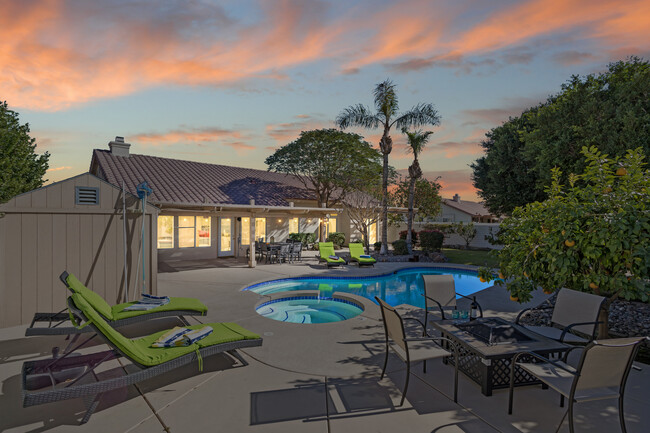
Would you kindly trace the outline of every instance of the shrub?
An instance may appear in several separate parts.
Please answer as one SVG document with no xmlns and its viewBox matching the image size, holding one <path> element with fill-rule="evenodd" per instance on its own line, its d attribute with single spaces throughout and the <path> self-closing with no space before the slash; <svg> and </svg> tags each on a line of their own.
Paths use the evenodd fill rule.
<svg viewBox="0 0 650 433">
<path fill-rule="evenodd" d="M 472 221 L 465 225 L 463 222 L 459 222 L 453 225 L 454 231 L 457 234 L 464 240 L 466 244 L 466 248 L 470 246 L 471 241 L 476 237 L 477 231 Z"/>
<path fill-rule="evenodd" d="M 411 230 L 412 236 L 412 241 L 415 245 L 418 239 L 418 234 L 415 230 Z M 399 232 L 399 239 L 401 239 L 405 240 L 407 236 L 407 230 L 404 230 Z"/>
<path fill-rule="evenodd" d="M 420 244 L 423 250 L 427 252 L 440 251 L 444 239 L 444 235 L 441 231 L 437 230 L 423 230 L 419 232 Z"/>
<path fill-rule="evenodd" d="M 408 250 L 406 241 L 404 239 L 401 239 L 397 240 L 392 243 L 394 251 L 394 255 L 404 255 L 408 254 Z"/>
<path fill-rule="evenodd" d="M 336 248 L 340 248 L 345 242 L 345 234 L 341 232 L 333 232 L 328 235 L 327 240 L 328 242 L 332 242 Z"/>
<path fill-rule="evenodd" d="M 303 243 L 303 245 L 313 244 L 316 240 L 316 234 L 314 233 L 290 233 L 288 237 L 289 240 L 295 241 L 299 241 Z"/>
<path fill-rule="evenodd" d="M 377 253 L 378 252 L 381 250 L 381 244 L 383 243 L 379 242 L 375 242 L 374 245 L 374 249 Z"/>
</svg>

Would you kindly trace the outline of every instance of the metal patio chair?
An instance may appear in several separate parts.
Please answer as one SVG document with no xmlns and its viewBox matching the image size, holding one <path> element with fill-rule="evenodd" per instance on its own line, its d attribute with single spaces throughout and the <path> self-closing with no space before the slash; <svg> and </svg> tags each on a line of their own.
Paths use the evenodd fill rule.
<svg viewBox="0 0 650 433">
<path fill-rule="evenodd" d="M 476 300 L 475 296 L 469 297 L 456 292 L 454 279 L 452 275 L 422 275 L 424 283 L 425 309 L 425 316 L 424 323 L 428 324 L 429 309 L 438 307 L 442 320 L 449 319 L 445 315 L 444 309 L 457 309 L 457 295 L 463 297 L 472 301 L 473 305 L 475 305 L 479 312 L 479 317 L 483 317 L 483 313 L 482 308 Z"/>
<path fill-rule="evenodd" d="M 558 293 L 554 307 L 549 306 L 544 309 L 553 308 L 553 312 L 551 320 L 551 326 L 535 326 L 521 325 L 539 334 L 558 341 L 571 344 L 585 344 L 594 339 L 596 334 L 599 314 L 606 299 L 600 296 L 563 288 Z M 519 324 L 521 317 L 532 309 L 524 309 L 518 315 L 514 323 Z M 573 332 L 574 330 L 589 337 L 587 339 Z"/>
<path fill-rule="evenodd" d="M 402 318 L 398 312 L 391 306 L 378 297 L 375 297 L 380 306 L 383 320 L 386 339 L 386 354 L 383 368 L 380 380 L 384 377 L 388 361 L 389 350 L 392 350 L 402 361 L 406 363 L 407 369 L 406 380 L 399 407 L 403 405 L 406 395 L 409 383 L 411 362 L 423 361 L 423 370 L 426 374 L 426 359 L 443 358 L 449 356 L 454 356 L 455 375 L 454 380 L 454 402 L 457 402 L 458 382 L 458 351 L 455 343 L 448 338 L 440 337 L 431 337 L 407 338 L 404 327 L 403 320 L 413 320 L 417 322 L 424 328 L 424 324 L 417 319 L 413 318 Z M 449 347 L 453 348 L 453 353 L 445 349 L 435 342 L 444 342 Z"/>
<path fill-rule="evenodd" d="M 573 414 L 574 404 L 598 400 L 611 399 L 618 399 L 619 416 L 622 432 L 626 432 L 623 406 L 625 385 L 635 357 L 641 344 L 648 337 L 635 337 L 594 341 L 584 347 L 577 346 L 569 350 L 581 349 L 583 352 L 577 367 L 572 367 L 565 362 L 554 361 L 532 352 L 523 352 L 516 355 L 512 360 L 508 413 L 512 414 L 515 369 L 516 365 L 536 377 L 544 384 L 560 393 L 561 397 L 560 403 L 563 407 L 565 396 L 568 400 L 568 409 L 561 420 L 560 426 L 568 413 L 570 433 L 574 433 Z M 542 363 L 517 362 L 521 356 L 533 357 Z"/>
</svg>

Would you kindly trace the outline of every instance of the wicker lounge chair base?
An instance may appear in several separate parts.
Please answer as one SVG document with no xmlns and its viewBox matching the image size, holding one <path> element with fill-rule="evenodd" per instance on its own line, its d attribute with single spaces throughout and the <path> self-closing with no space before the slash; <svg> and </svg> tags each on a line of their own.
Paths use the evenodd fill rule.
<svg viewBox="0 0 650 433">
<path fill-rule="evenodd" d="M 100 380 L 94 370 L 101 364 L 110 360 L 120 358 L 121 354 L 114 349 L 93 354 L 25 362 L 22 369 L 23 407 L 27 407 L 76 398 L 85 398 L 87 411 L 82 419 L 81 424 L 87 422 L 99 403 L 103 393 L 138 383 L 145 380 L 150 379 L 175 369 L 198 361 L 197 353 L 193 352 L 162 364 L 144 369 L 115 378 Z M 226 352 L 240 362 L 240 367 L 248 364 L 236 350 L 241 348 L 262 346 L 262 339 L 255 339 L 225 343 L 200 349 L 200 354 L 202 358 Z M 43 389 L 44 382 L 48 382 L 49 387 Z"/>
</svg>

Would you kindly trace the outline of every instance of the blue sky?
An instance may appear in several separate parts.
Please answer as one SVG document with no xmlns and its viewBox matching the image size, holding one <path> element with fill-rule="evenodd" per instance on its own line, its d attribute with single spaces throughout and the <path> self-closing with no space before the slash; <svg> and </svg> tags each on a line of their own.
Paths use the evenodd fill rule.
<svg viewBox="0 0 650 433">
<path fill-rule="evenodd" d="M 649 58 L 650 2 L 633 0 L 622 2 L 593 0 L 477 1 L 219 1 L 22 1 L 0 0 L 0 26 L 8 37 L 0 40 L 0 97 L 30 125 L 40 152 L 51 152 L 49 181 L 57 181 L 88 170 L 92 148 L 104 148 L 117 135 L 123 135 L 137 153 L 265 169 L 264 159 L 276 149 L 298 137 L 300 131 L 333 126 L 333 120 L 342 109 L 357 102 L 371 105 L 374 85 L 389 77 L 396 83 L 402 110 L 421 102 L 434 102 L 443 120 L 420 160 L 427 177 L 440 178 L 446 198 L 458 192 L 463 198 L 475 199 L 468 165 L 482 154 L 480 144 L 485 132 L 558 91 L 571 75 L 605 71 L 608 62 L 624 59 L 631 54 Z M 406 169 L 410 162 L 401 133 L 394 131 L 395 147 L 389 161 L 399 169 Z M 379 131 L 358 130 L 371 144 L 378 144 Z"/>
</svg>

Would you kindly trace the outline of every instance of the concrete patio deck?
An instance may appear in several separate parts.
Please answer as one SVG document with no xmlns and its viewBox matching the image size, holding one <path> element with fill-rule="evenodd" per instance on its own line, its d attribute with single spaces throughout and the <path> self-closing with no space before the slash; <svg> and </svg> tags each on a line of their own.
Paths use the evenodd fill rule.
<svg viewBox="0 0 650 433">
<path fill-rule="evenodd" d="M 0 329 L 0 432 L 76 431 L 81 432 L 194 432 L 217 431 L 242 432 L 467 432 L 554 432 L 566 409 L 560 408 L 558 394 L 535 386 L 516 388 L 514 415 L 507 415 L 507 390 L 497 390 L 492 397 L 483 397 L 478 386 L 460 373 L 458 405 L 453 402 L 453 368 L 438 361 L 429 361 L 426 375 L 418 365 L 414 366 L 405 405 L 398 407 L 405 376 L 405 367 L 391 355 L 387 377 L 379 381 L 383 357 L 383 328 L 378 307 L 368 300 L 363 315 L 343 322 L 317 325 L 297 325 L 269 320 L 255 313 L 254 306 L 264 298 L 254 293 L 240 291 L 243 287 L 266 280 L 305 275 L 369 275 L 387 273 L 412 263 L 382 263 L 371 269 L 351 266 L 328 270 L 307 258 L 303 263 L 264 265 L 251 269 L 235 262 L 229 267 L 208 267 L 192 270 L 159 274 L 159 293 L 164 295 L 197 297 L 209 306 L 209 315 L 200 321 L 234 321 L 264 337 L 264 346 L 240 351 L 250 365 L 242 367 L 227 355 L 204 359 L 204 371 L 198 374 L 196 364 L 181 368 L 163 377 L 109 393 L 86 425 L 77 425 L 85 409 L 79 399 L 28 408 L 21 408 L 20 373 L 23 361 L 49 357 L 53 346 L 65 347 L 66 342 L 60 337 L 24 337 L 25 326 Z M 650 367 L 642 365 L 643 371 L 632 370 L 626 391 L 625 408 L 628 431 L 632 433 L 650 432 Z M 576 405 L 576 431 L 620 432 L 616 401 Z M 486 314 L 512 318 L 523 306 L 509 301 L 505 289 L 494 287 L 477 294 Z M 126 332 L 143 334 L 174 325 L 175 320 L 159 320 Z M 123 374 L 123 366 L 130 368 L 127 361 L 114 361 L 101 373 L 105 375 Z M 419 314 L 414 307 L 400 306 L 404 314 Z M 537 293 L 531 305 L 539 303 L 545 295 Z M 107 347 L 100 345 L 83 350 L 92 351 Z M 566 420 L 559 431 L 568 432 Z"/>
</svg>

